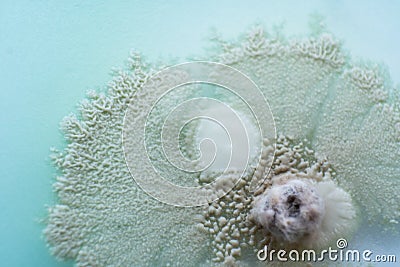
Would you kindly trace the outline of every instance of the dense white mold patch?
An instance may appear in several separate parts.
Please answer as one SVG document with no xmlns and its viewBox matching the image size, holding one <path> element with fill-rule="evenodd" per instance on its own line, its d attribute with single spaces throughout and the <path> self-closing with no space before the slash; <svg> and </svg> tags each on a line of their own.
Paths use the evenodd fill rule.
<svg viewBox="0 0 400 267">
<path fill-rule="evenodd" d="M 275 158 L 269 158 L 270 142 L 265 140 L 261 161 L 250 170 L 228 194 L 204 208 L 179 208 L 160 203 L 147 195 L 136 185 L 129 172 L 123 156 L 121 134 L 124 114 L 133 94 L 136 99 L 152 92 L 141 92 L 141 87 L 152 72 L 137 56 L 133 57 L 127 70 L 116 72 L 106 94 L 92 92 L 80 105 L 80 114 L 67 116 L 61 124 L 68 144 L 64 150 L 54 152 L 53 157 L 60 174 L 54 185 L 59 203 L 50 208 L 45 235 L 54 255 L 62 259 L 75 259 L 77 266 L 196 266 L 202 264 L 220 263 L 244 265 L 255 260 L 255 253 L 267 243 L 279 248 L 283 244 L 257 220 L 254 210 L 256 199 L 264 195 L 285 176 L 287 181 L 294 179 L 310 182 L 323 199 L 325 212 L 319 225 L 318 236 L 292 243 L 293 247 L 319 247 L 333 241 L 338 237 L 348 237 L 353 230 L 356 214 L 354 206 L 358 207 L 371 224 L 378 223 L 391 227 L 397 225 L 400 218 L 400 171 L 400 123 L 399 90 L 394 88 L 383 69 L 366 64 L 353 64 L 350 57 L 344 55 L 340 44 L 329 34 L 316 34 L 304 40 L 287 39 L 280 35 L 267 35 L 259 27 L 238 43 L 220 42 L 221 48 L 212 58 L 242 71 L 256 83 L 268 100 L 274 115 L 277 131 L 283 135 L 277 139 Z M 198 183 L 206 183 L 212 179 L 212 171 L 199 176 Z M 183 142 L 189 147 L 197 134 L 188 130 L 189 136 Z M 236 173 L 232 171 L 221 178 L 221 183 L 227 183 Z M 259 186 L 257 192 L 252 190 L 254 182 Z M 264 168 L 272 162 L 272 170 Z M 333 220 L 340 215 L 344 220 Z"/>
<path fill-rule="evenodd" d="M 208 139 L 213 141 L 217 150 L 215 154 L 215 158 L 211 165 L 205 170 L 201 174 L 202 177 L 212 175 L 214 173 L 223 173 L 227 166 L 230 166 L 230 170 L 241 169 L 239 163 L 232 159 L 230 154 L 232 149 L 231 150 L 232 143 L 230 140 L 235 134 L 239 134 L 241 132 L 235 129 L 234 129 L 228 133 L 222 126 L 213 121 L 207 120 L 203 120 L 199 122 L 195 131 L 195 143 L 198 144 L 203 140 Z M 236 149 L 242 153 L 248 151 L 249 155 L 248 160 L 251 165 L 259 159 L 261 140 L 259 129 L 257 129 L 257 123 L 251 120 L 250 114 L 246 114 L 237 110 L 235 111 L 246 131 L 247 137 L 247 142 L 239 143 L 236 148 Z M 232 114 L 219 108 L 209 107 L 211 109 L 211 113 L 218 113 L 224 124 L 229 124 L 233 125 Z M 202 150 L 203 156 L 210 158 L 215 152 L 213 148 L 211 149 L 206 149 Z M 235 109 L 235 105 L 231 108 Z"/>
</svg>

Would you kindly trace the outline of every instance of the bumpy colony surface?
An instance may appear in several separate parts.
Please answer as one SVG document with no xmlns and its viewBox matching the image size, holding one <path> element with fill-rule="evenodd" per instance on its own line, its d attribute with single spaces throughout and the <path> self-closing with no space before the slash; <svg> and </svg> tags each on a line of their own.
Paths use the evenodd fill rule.
<svg viewBox="0 0 400 267">
<path fill-rule="evenodd" d="M 105 94 L 92 92 L 80 105 L 79 114 L 67 116 L 61 124 L 68 144 L 62 151 L 54 151 L 54 161 L 60 173 L 54 186 L 59 202 L 50 208 L 45 235 L 54 255 L 63 259 L 74 259 L 78 266 L 193 266 L 223 263 L 245 264 L 247 258 L 255 258 L 254 251 L 270 242 L 279 243 L 270 221 L 257 218 L 257 199 L 270 198 L 269 191 L 279 184 L 278 176 L 313 181 L 312 187 L 323 197 L 325 213 L 318 214 L 317 225 L 320 235 L 304 245 L 318 246 L 333 239 L 339 232 L 324 230 L 333 228 L 342 229 L 339 234 L 346 234 L 352 229 L 343 226 L 356 217 L 354 207 L 358 207 L 370 222 L 382 221 L 388 225 L 397 223 L 400 216 L 399 202 L 400 129 L 399 90 L 393 87 L 383 67 L 372 64 L 356 63 L 342 51 L 342 47 L 331 35 L 318 33 L 302 40 L 285 38 L 280 34 L 271 35 L 258 28 L 236 43 L 218 42 L 218 52 L 203 59 L 217 61 L 235 67 L 250 77 L 260 88 L 270 103 L 280 137 L 276 141 L 276 153 L 274 158 L 264 157 L 248 176 L 241 179 L 234 189 L 222 198 L 206 207 L 179 208 L 160 203 L 144 193 L 135 183 L 128 170 L 123 156 L 121 134 L 124 115 L 132 94 L 148 94 L 152 92 L 141 92 L 141 87 L 152 72 L 137 56 L 133 56 L 127 69 L 115 73 Z M 263 180 L 256 193 L 248 189 L 252 179 Z M 271 173 L 265 170 L 268 161 L 272 162 Z M 343 216 L 343 221 L 334 221 L 335 216 Z M 263 149 L 271 149 L 267 139 Z M 225 178 L 235 173 L 227 173 Z M 291 238 L 301 238 L 295 234 Z M 136 158 L 139 165 L 142 159 Z"/>
</svg>

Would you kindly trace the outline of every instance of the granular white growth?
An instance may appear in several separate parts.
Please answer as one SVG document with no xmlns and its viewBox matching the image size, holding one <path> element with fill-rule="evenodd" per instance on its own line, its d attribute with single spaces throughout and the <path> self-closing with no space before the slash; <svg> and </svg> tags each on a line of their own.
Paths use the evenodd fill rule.
<svg viewBox="0 0 400 267">
<path fill-rule="evenodd" d="M 273 247 L 289 246 L 293 248 L 319 248 L 327 245 L 339 237 L 349 237 L 356 224 L 354 208 L 350 196 L 345 192 L 336 186 L 332 179 L 335 174 L 326 159 L 316 159 L 315 153 L 301 142 L 296 142 L 289 138 L 281 136 L 277 139 L 275 157 L 272 159 L 269 150 L 273 149 L 268 140 L 264 140 L 263 156 L 258 166 L 255 167 L 253 174 L 243 178 L 229 194 L 210 204 L 204 211 L 198 227 L 202 232 L 210 234 L 212 239 L 211 243 L 214 256 L 213 261 L 217 262 L 240 261 L 235 263 L 251 261 L 257 251 L 267 244 Z M 251 189 L 251 185 L 254 180 L 258 183 L 258 188 L 254 193 Z M 278 211 L 274 220 L 270 210 Z M 271 171 L 266 167 L 273 159 Z M 302 206 L 296 207 L 297 203 Z M 225 178 L 230 178 L 227 174 Z M 266 205 L 266 200 L 270 201 Z"/>
</svg>

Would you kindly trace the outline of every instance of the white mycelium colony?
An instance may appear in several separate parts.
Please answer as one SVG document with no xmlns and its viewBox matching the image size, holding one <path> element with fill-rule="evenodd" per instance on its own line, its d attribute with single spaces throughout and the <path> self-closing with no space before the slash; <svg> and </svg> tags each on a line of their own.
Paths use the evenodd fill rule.
<svg viewBox="0 0 400 267">
<path fill-rule="evenodd" d="M 210 58 L 237 68 L 255 81 L 270 103 L 278 131 L 283 136 L 277 139 L 277 152 L 274 159 L 268 158 L 266 153 L 253 173 L 241 179 L 234 189 L 225 196 L 203 208 L 178 208 L 160 203 L 141 191 L 131 177 L 124 160 L 121 142 L 122 121 L 131 95 L 139 91 L 150 71 L 140 60 L 133 60 L 127 70 L 116 73 L 107 94 L 90 93 L 89 98 L 80 104 L 80 115 L 66 117 L 62 125 L 68 144 L 64 151 L 54 153 L 54 161 L 60 173 L 54 186 L 58 196 L 58 204 L 50 208 L 45 234 L 54 254 L 63 259 L 73 258 L 79 266 L 196 266 L 202 263 L 208 266 L 212 262 L 245 264 L 247 260 L 256 258 L 254 252 L 267 243 L 278 247 L 286 243 L 299 247 L 319 247 L 334 241 L 336 237 L 347 237 L 351 231 L 356 217 L 355 206 L 359 208 L 371 223 L 395 225 L 400 217 L 399 191 L 400 133 L 399 90 L 393 87 L 382 66 L 352 62 L 342 51 L 341 45 L 329 34 L 318 34 L 303 40 L 286 39 L 280 35 L 269 35 L 258 29 L 253 31 L 243 40 L 237 43 L 221 42 L 219 53 Z M 261 181 L 266 178 L 256 193 L 249 189 L 252 180 Z M 279 221 L 271 219 L 271 210 L 284 212 Z M 312 199 L 302 199 L 301 190 L 312 191 Z M 288 222 L 289 213 L 298 216 L 302 211 L 309 212 Z M 279 197 L 291 191 L 295 197 Z M 264 169 L 273 161 L 271 173 Z M 225 179 L 236 174 L 232 172 L 225 175 Z M 312 222 L 306 230 L 299 228 Z M 298 202 L 306 203 L 304 211 Z M 271 149 L 267 140 L 264 149 Z M 136 158 L 139 165 L 142 159 Z"/>
</svg>

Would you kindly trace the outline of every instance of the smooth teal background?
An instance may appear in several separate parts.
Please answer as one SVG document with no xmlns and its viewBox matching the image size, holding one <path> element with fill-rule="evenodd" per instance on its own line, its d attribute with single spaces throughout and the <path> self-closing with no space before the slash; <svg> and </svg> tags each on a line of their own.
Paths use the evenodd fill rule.
<svg viewBox="0 0 400 267">
<path fill-rule="evenodd" d="M 87 89 L 103 89 L 110 78 L 110 68 L 123 65 L 132 49 L 140 52 L 149 60 L 176 58 L 181 61 L 188 56 L 202 54 L 209 44 L 208 38 L 213 27 L 228 39 L 234 38 L 257 22 L 269 25 L 286 22 L 285 33 L 303 35 L 308 33 L 308 15 L 316 11 L 325 16 L 329 29 L 345 42 L 345 47 L 355 56 L 386 63 L 395 82 L 400 82 L 400 18 L 400 1 L 302 1 L 229 1 L 162 1 L 62 1 L 19 1 L 1 0 L 0 5 L 0 178 L 0 266 L 71 266 L 71 263 L 59 263 L 49 254 L 41 234 L 43 227 L 39 221 L 46 216 L 45 205 L 55 203 L 51 186 L 55 171 L 48 158 L 50 146 L 62 147 L 63 139 L 58 129 L 60 120 L 69 113 L 75 111 L 76 105 L 84 96 Z"/>
</svg>

